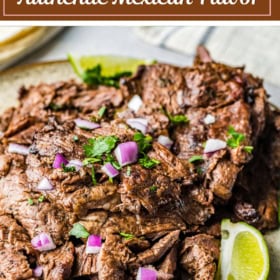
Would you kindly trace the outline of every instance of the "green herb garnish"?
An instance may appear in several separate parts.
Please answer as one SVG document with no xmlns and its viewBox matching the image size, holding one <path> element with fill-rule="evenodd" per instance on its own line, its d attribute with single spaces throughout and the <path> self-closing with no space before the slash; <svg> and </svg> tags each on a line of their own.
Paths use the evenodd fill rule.
<svg viewBox="0 0 280 280">
<path fill-rule="evenodd" d="M 87 165 L 96 163 L 101 161 L 101 159 L 97 158 L 85 158 L 87 159 L 83 160 L 83 165 Z"/>
<path fill-rule="evenodd" d="M 228 130 L 228 135 L 229 133 L 230 137 L 227 141 L 227 145 L 232 148 L 236 148 L 240 146 L 241 144 L 245 139 L 245 135 L 241 133 L 239 133 L 233 128 L 235 127 L 230 126 Z M 253 149 L 253 147 L 251 146 L 246 146 L 242 149 L 245 149 L 243 150 L 249 153 L 252 153 Z"/>
<path fill-rule="evenodd" d="M 152 145 L 153 138 L 149 135 L 146 136 L 141 133 L 142 132 L 138 132 L 134 134 L 133 140 L 138 144 L 140 154 L 141 153 L 146 153 L 148 149 L 150 149 Z"/>
<path fill-rule="evenodd" d="M 154 167 L 159 164 L 160 164 L 160 160 L 159 162 L 158 160 L 149 158 L 147 155 L 143 155 L 145 156 L 139 159 L 139 164 L 145 168 L 150 169 Z"/>
<path fill-rule="evenodd" d="M 69 166 L 67 167 L 63 162 L 62 165 L 61 165 L 64 172 L 75 172 L 76 170 L 77 169 L 73 166 Z"/>
<path fill-rule="evenodd" d="M 167 114 L 167 115 L 169 119 L 172 123 L 176 125 L 186 123 L 190 120 L 186 117 L 188 116 L 182 115 L 175 115 L 173 116 L 168 113 Z"/>
<path fill-rule="evenodd" d="M 242 149 L 244 149 L 245 152 L 246 150 L 246 152 L 251 154 L 254 148 L 252 147 L 254 146 L 246 146 Z"/>
<path fill-rule="evenodd" d="M 131 176 L 131 167 L 129 165 L 127 168 L 126 174 L 127 176 Z"/>
<path fill-rule="evenodd" d="M 193 156 L 189 159 L 189 160 L 190 163 L 194 163 L 198 161 L 203 161 L 203 156 L 201 155 L 195 155 Z"/>
<path fill-rule="evenodd" d="M 128 71 L 120 72 L 112 76 L 103 76 L 102 73 L 102 68 L 100 64 L 99 64 L 94 67 L 90 69 L 85 70 L 82 74 L 81 77 L 86 84 L 98 86 L 99 85 L 111 86 L 117 88 L 119 88 L 119 83 L 121 78 L 124 77 L 128 77 L 132 75 L 132 72 Z"/>
<path fill-rule="evenodd" d="M 33 199 L 32 198 L 28 198 L 28 203 L 29 205 L 33 205 L 34 203 Z"/>
<path fill-rule="evenodd" d="M 39 203 L 42 203 L 43 202 L 45 198 L 44 195 L 41 195 L 38 200 Z"/>
<path fill-rule="evenodd" d="M 79 141 L 79 137 L 76 135 L 73 136 L 73 141 L 76 142 L 78 142 Z"/>
<path fill-rule="evenodd" d="M 152 147 L 152 144 L 153 138 L 149 135 L 146 136 L 141 133 L 142 132 L 138 132 L 134 134 L 134 141 L 138 144 L 139 152 L 141 156 L 139 159 L 139 164 L 145 168 L 150 169 L 154 167 L 161 162 L 157 160 L 149 158 L 147 154 L 146 154 L 148 150 Z"/>
<path fill-rule="evenodd" d="M 130 240 L 134 238 L 134 235 L 132 234 L 121 232 L 120 231 L 119 235 L 124 238 L 126 239 L 124 240 Z"/>
<path fill-rule="evenodd" d="M 100 108 L 98 112 L 98 115 L 101 119 L 103 117 L 107 109 L 104 105 L 103 107 Z"/>
<path fill-rule="evenodd" d="M 150 189 L 151 192 L 156 192 L 157 190 L 157 186 L 151 186 Z"/>
<path fill-rule="evenodd" d="M 120 165 L 115 159 L 112 154 L 108 154 L 106 157 L 105 161 L 104 159 L 104 164 L 107 163 L 111 163 L 115 169 L 116 168 L 117 170 L 121 170 L 121 166 Z"/>
<path fill-rule="evenodd" d="M 75 223 L 73 226 L 73 227 L 69 233 L 70 236 L 75 236 L 77 238 L 86 238 L 90 235 L 83 225 L 82 225 L 79 223 Z"/>
<path fill-rule="evenodd" d="M 96 185 L 97 183 L 95 171 L 94 167 L 92 167 L 91 174 L 93 185 Z"/>
<path fill-rule="evenodd" d="M 55 104 L 56 103 L 51 103 L 50 105 L 49 103 L 49 108 L 53 111 L 59 111 L 63 109 L 63 105 Z"/>
<path fill-rule="evenodd" d="M 234 128 L 231 125 L 228 130 L 228 135 L 229 133 L 230 137 L 227 141 L 227 145 L 232 148 L 236 148 L 240 146 L 241 142 L 245 140 L 245 135 L 241 133 L 236 132 Z"/>
<path fill-rule="evenodd" d="M 103 154 L 107 153 L 106 154 L 110 153 L 115 146 L 117 142 L 119 139 L 115 136 L 99 136 L 101 137 L 93 138 L 88 140 L 88 144 L 84 145 L 84 150 L 86 157 L 91 158 L 100 158 Z"/>
</svg>

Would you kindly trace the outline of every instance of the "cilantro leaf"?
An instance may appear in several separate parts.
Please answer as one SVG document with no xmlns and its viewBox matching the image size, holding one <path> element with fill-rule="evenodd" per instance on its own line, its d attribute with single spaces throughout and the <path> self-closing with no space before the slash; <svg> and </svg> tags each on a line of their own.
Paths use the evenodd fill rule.
<svg viewBox="0 0 280 280">
<path fill-rule="evenodd" d="M 194 163 L 198 161 L 203 161 L 203 156 L 201 155 L 195 155 L 193 156 L 189 159 L 189 160 L 190 163 Z"/>
<path fill-rule="evenodd" d="M 167 115 L 169 119 L 172 123 L 176 125 L 186 123 L 190 120 L 186 117 L 188 116 L 182 115 L 175 115 L 173 116 L 168 113 L 167 114 Z"/>
<path fill-rule="evenodd" d="M 107 163 L 111 163 L 115 169 L 116 168 L 117 170 L 121 170 L 121 166 L 120 165 L 115 159 L 112 154 L 108 154 L 106 157 L 105 161 L 104 159 L 104 164 Z"/>
<path fill-rule="evenodd" d="M 83 146 L 86 157 L 91 158 L 100 158 L 103 154 L 108 153 L 110 153 L 115 146 L 117 142 L 119 139 L 115 136 L 99 136 L 101 137 L 93 138 L 88 140 L 88 144 Z"/>
<path fill-rule="evenodd" d="M 62 165 L 61 165 L 64 172 L 75 172 L 76 170 L 77 169 L 73 166 L 69 166 L 67 167 L 63 162 Z"/>
<path fill-rule="evenodd" d="M 75 223 L 73 226 L 73 227 L 69 233 L 70 236 L 75 236 L 77 238 L 87 238 L 89 235 L 88 231 L 86 230 L 84 226 L 79 223 Z"/>
<path fill-rule="evenodd" d="M 241 133 L 238 133 L 231 125 L 228 130 L 228 133 L 230 136 L 227 141 L 227 145 L 232 148 L 236 148 L 240 146 L 241 142 L 243 142 L 245 139 L 245 135 Z"/>
<path fill-rule="evenodd" d="M 78 142 L 79 141 L 79 137 L 76 135 L 73 136 L 73 141 L 76 142 Z"/>
<path fill-rule="evenodd" d="M 90 85 L 97 85 L 95 86 L 101 85 L 110 86 L 114 87 L 119 88 L 119 84 L 120 78 L 124 77 L 128 77 L 132 75 L 132 72 L 128 71 L 120 72 L 112 76 L 103 76 L 102 73 L 102 68 L 100 64 L 99 64 L 94 67 L 90 69 L 85 70 L 82 74 L 82 78 L 84 82 Z"/>
<path fill-rule="evenodd" d="M 134 235 L 132 234 L 127 233 L 123 232 L 120 232 L 119 234 L 120 236 L 125 238 L 125 240 L 130 240 L 134 238 Z"/>
<path fill-rule="evenodd" d="M 127 176 L 131 176 L 131 167 L 129 165 L 127 168 L 126 174 Z"/>
<path fill-rule="evenodd" d="M 143 155 L 145 156 L 139 159 L 139 164 L 145 168 L 150 169 L 154 167 L 159 164 L 160 164 L 160 160 L 159 162 L 158 160 L 149 158 L 147 155 Z"/>
<path fill-rule="evenodd" d="M 151 149 L 153 138 L 149 135 L 146 136 L 141 133 L 142 132 L 138 132 L 134 134 L 133 140 L 137 143 L 139 148 L 139 152 L 143 154 L 143 153 L 147 152 L 147 151 L 150 147 Z"/>
<path fill-rule="evenodd" d="M 95 171 L 94 167 L 92 167 L 91 174 L 93 185 L 96 185 L 97 183 Z"/>
<path fill-rule="evenodd" d="M 55 111 L 59 111 L 63 109 L 63 105 L 52 103 L 51 104 L 50 102 L 49 107 L 51 110 L 57 112 Z"/>
<path fill-rule="evenodd" d="M 28 203 L 29 205 L 33 205 L 34 203 L 33 199 L 32 198 L 28 198 Z"/>
<path fill-rule="evenodd" d="M 38 198 L 38 202 L 41 203 L 45 200 L 45 199 L 44 195 L 42 195 Z"/>
<path fill-rule="evenodd" d="M 99 162 L 102 160 L 98 158 L 87 158 L 83 160 L 83 165 L 87 165 L 97 163 L 95 162 Z"/>
<path fill-rule="evenodd" d="M 151 186 L 150 189 L 151 192 L 156 192 L 157 190 L 157 186 L 153 185 L 155 186 Z"/>
<path fill-rule="evenodd" d="M 136 132 L 138 133 L 135 133 L 133 138 L 134 140 L 138 145 L 139 151 L 141 155 L 141 157 L 139 160 L 139 164 L 145 168 L 150 169 L 154 167 L 161 162 L 157 160 L 149 158 L 146 153 L 152 147 L 152 143 L 153 139 L 150 135 L 145 136 L 140 132 Z"/>
<path fill-rule="evenodd" d="M 244 149 L 245 152 L 246 150 L 246 152 L 251 154 L 254 148 L 252 147 L 254 146 L 246 146 L 242 149 Z"/>
<path fill-rule="evenodd" d="M 107 109 L 106 106 L 104 106 L 100 108 L 98 112 L 98 116 L 101 118 L 103 117 Z"/>
</svg>

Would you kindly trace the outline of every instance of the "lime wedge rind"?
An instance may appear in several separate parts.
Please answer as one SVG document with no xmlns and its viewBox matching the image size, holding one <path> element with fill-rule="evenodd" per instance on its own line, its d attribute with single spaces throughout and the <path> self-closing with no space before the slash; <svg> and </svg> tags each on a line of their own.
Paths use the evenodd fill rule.
<svg viewBox="0 0 280 280">
<path fill-rule="evenodd" d="M 78 76 L 82 78 L 82 77 L 84 70 L 81 66 L 80 62 L 78 58 L 71 54 L 68 54 L 67 58 L 71 65 L 74 71 Z"/>
<path fill-rule="evenodd" d="M 221 280 L 236 279 L 232 275 L 232 264 L 233 262 L 232 258 L 233 254 L 234 242 L 239 235 L 245 233 L 251 234 L 256 240 L 262 255 L 263 260 L 264 264 L 263 265 L 263 269 L 261 275 L 259 275 L 258 280 L 263 280 L 268 278 L 269 270 L 269 255 L 265 240 L 262 234 L 255 228 L 243 222 L 236 223 L 232 223 L 228 219 L 222 220 L 221 231 L 222 229 L 221 252 L 218 268 L 218 272 L 215 280 Z M 251 278 L 252 280 L 256 280 L 256 279 Z M 251 257 L 254 258 L 254 256 Z"/>
<path fill-rule="evenodd" d="M 138 67 L 141 65 L 148 65 L 154 63 L 154 60 L 143 59 L 121 56 L 112 55 L 86 56 L 77 57 L 72 54 L 68 54 L 68 59 L 74 70 L 76 74 L 82 78 L 83 76 L 83 72 L 88 69 L 92 68 L 100 64 L 102 68 L 102 76 L 113 76 L 117 73 L 124 72 L 128 71 L 133 73 L 137 71 Z"/>
</svg>

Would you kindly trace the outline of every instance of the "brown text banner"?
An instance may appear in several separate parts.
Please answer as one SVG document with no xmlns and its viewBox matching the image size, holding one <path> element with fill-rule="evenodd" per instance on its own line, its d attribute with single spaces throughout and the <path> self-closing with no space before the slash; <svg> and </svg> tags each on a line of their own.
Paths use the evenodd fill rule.
<svg viewBox="0 0 280 280">
<path fill-rule="evenodd" d="M 1 0 L 1 4 L 2 10 L 0 16 L 0 20 L 74 20 L 106 20 L 111 19 L 130 20 L 134 19 L 139 20 L 164 20 L 179 19 L 220 20 L 280 20 L 280 4 L 278 0 Z"/>
</svg>

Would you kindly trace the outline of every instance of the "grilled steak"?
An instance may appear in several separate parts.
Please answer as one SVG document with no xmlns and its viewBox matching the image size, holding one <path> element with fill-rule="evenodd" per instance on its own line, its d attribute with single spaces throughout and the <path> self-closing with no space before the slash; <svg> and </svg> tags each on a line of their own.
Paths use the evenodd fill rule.
<svg viewBox="0 0 280 280">
<path fill-rule="evenodd" d="M 156 271 L 158 279 L 214 279 L 219 255 L 220 221 L 226 216 L 235 221 L 245 221 L 264 231 L 278 227 L 276 185 L 279 181 L 280 159 L 280 113 L 269 105 L 262 81 L 245 72 L 243 68 L 235 68 L 213 61 L 207 51 L 200 47 L 193 66 L 183 68 L 159 63 L 140 67 L 134 76 L 122 78 L 119 87 L 79 84 L 74 81 L 65 81 L 19 89 L 19 107 L 8 109 L 0 118 L 0 222 L 0 279 L 35 279 L 33 268 L 42 269 L 41 279 L 55 280 L 62 279 L 83 279 L 108 280 L 135 279 L 139 269 L 144 268 Z M 125 161 L 130 152 L 122 152 L 120 146 L 134 141 L 136 158 Z M 136 95 L 140 102 L 135 110 L 130 103 Z M 101 240 L 102 246 L 90 243 L 90 239 Z M 104 167 L 110 165 L 110 172 Z M 112 169 L 116 174 L 110 176 Z"/>
</svg>

